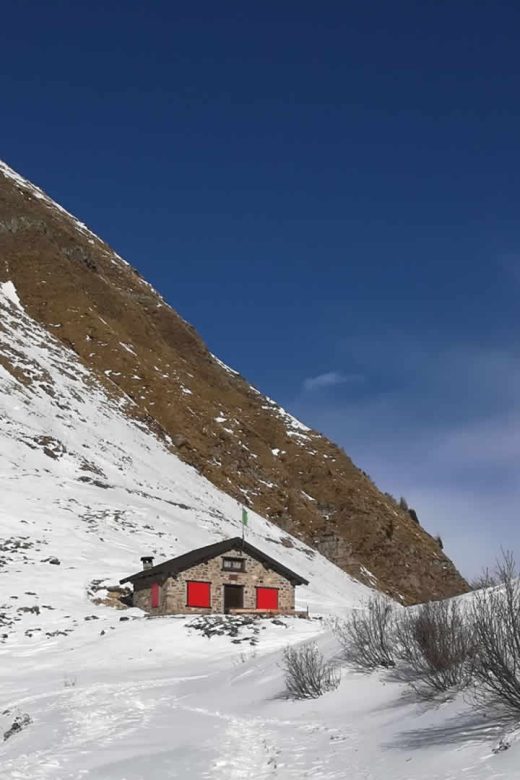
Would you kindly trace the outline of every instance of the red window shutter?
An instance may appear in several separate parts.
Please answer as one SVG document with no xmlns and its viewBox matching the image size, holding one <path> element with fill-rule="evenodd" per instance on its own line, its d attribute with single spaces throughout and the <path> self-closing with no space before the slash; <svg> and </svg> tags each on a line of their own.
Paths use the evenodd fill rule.
<svg viewBox="0 0 520 780">
<path fill-rule="evenodd" d="M 159 584 L 154 582 L 151 586 L 151 608 L 155 608 L 159 607 L 160 593 Z"/>
<path fill-rule="evenodd" d="M 278 588 L 258 587 L 256 590 L 256 608 L 259 609 L 274 610 L 278 609 Z"/>
<path fill-rule="evenodd" d="M 211 607 L 211 586 L 209 582 L 192 581 L 188 581 L 187 586 L 187 606 L 194 607 Z"/>
</svg>

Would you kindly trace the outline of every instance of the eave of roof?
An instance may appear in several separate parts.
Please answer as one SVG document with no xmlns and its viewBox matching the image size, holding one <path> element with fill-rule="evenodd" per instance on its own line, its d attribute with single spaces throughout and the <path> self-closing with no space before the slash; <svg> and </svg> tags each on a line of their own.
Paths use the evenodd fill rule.
<svg viewBox="0 0 520 780">
<path fill-rule="evenodd" d="M 251 544 L 239 537 L 234 537 L 186 553 L 147 569 L 142 570 L 121 580 L 121 584 L 151 577 L 158 575 L 171 574 L 175 575 L 192 567 L 233 549 L 240 549 L 279 573 L 287 579 L 299 585 L 307 585 L 308 581 Z"/>
</svg>

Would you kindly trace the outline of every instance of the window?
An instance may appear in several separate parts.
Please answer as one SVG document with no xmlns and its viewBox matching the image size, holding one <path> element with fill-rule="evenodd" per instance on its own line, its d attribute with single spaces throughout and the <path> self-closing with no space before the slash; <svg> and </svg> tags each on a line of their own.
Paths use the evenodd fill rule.
<svg viewBox="0 0 520 780">
<path fill-rule="evenodd" d="M 266 587 L 256 587 L 256 609 L 274 610 L 278 610 L 278 589 Z"/>
<path fill-rule="evenodd" d="M 222 566 L 223 570 L 232 571 L 245 571 L 245 559 L 235 558 L 223 558 L 223 564 Z"/>
<path fill-rule="evenodd" d="M 158 608 L 160 600 L 160 588 L 158 583 L 152 583 L 151 588 L 151 608 Z"/>
<path fill-rule="evenodd" d="M 187 606 L 192 607 L 203 607 L 207 608 L 211 606 L 211 586 L 209 582 L 191 581 L 187 581 Z"/>
</svg>

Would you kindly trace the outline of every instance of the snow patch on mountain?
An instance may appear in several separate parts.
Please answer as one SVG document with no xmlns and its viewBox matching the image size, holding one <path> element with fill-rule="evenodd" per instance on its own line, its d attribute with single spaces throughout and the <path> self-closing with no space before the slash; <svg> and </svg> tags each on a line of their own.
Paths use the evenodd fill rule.
<svg viewBox="0 0 520 780">
<path fill-rule="evenodd" d="M 11 281 L 9 281 L 0 284 L 0 295 L 1 295 L 15 305 L 16 307 L 21 308 L 21 304 L 15 286 Z"/>
</svg>

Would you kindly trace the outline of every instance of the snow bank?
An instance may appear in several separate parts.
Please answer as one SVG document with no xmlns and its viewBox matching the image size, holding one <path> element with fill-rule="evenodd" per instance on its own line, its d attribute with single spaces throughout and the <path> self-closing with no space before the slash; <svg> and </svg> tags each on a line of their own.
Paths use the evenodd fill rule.
<svg viewBox="0 0 520 780">
<path fill-rule="evenodd" d="M 0 295 L 2 295 L 17 307 L 22 308 L 15 286 L 11 281 L 9 281 L 0 284 Z"/>
</svg>

